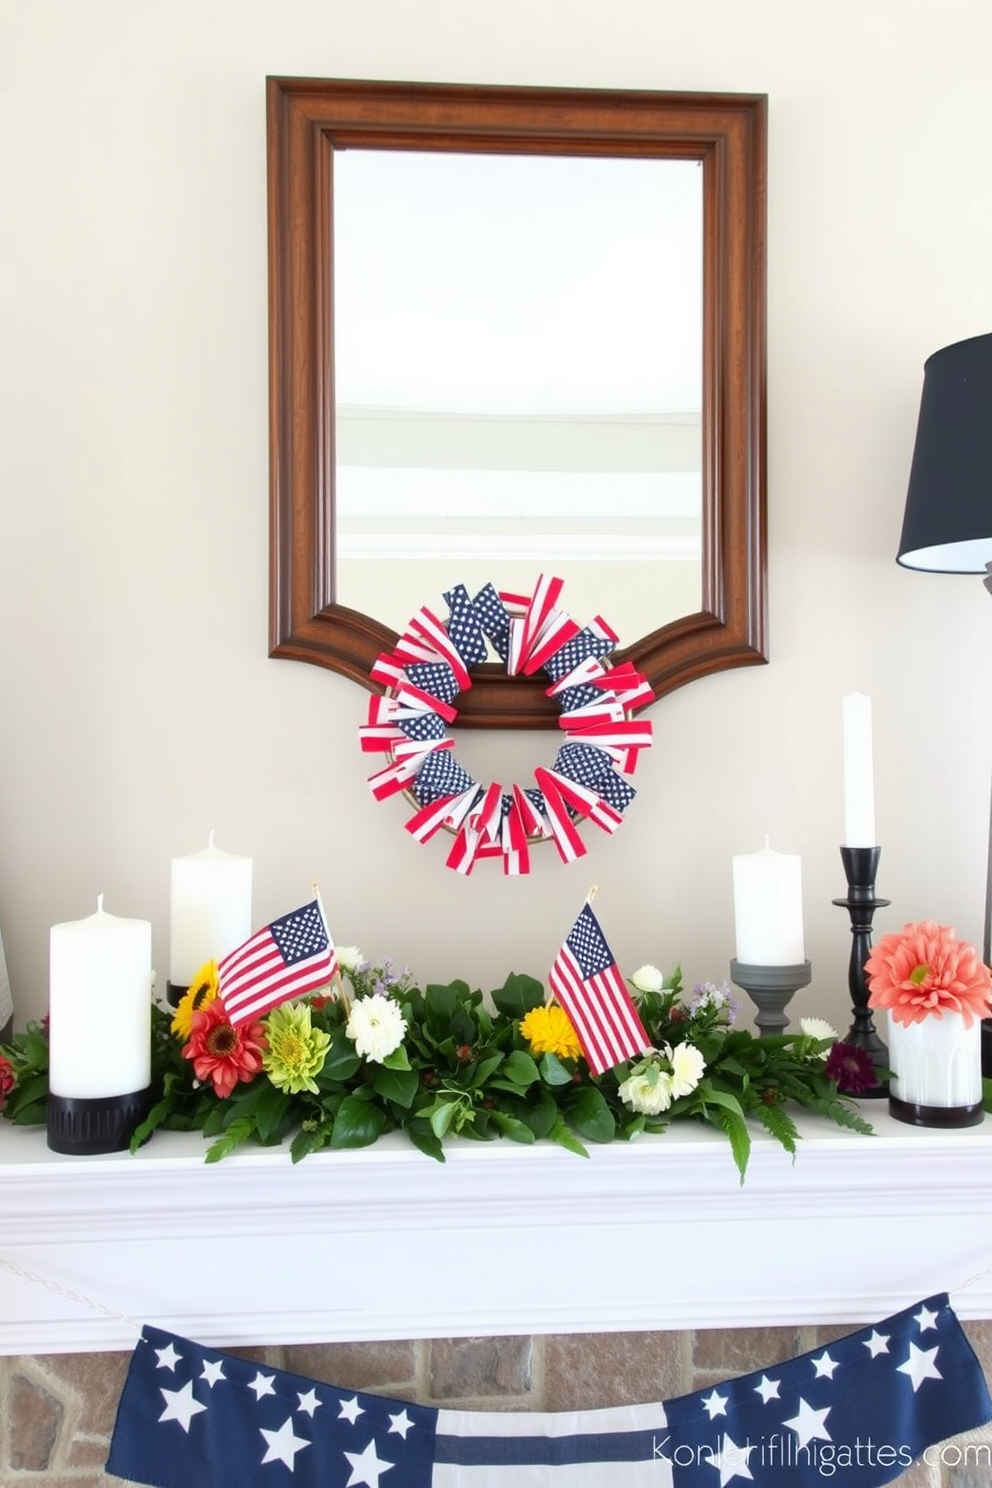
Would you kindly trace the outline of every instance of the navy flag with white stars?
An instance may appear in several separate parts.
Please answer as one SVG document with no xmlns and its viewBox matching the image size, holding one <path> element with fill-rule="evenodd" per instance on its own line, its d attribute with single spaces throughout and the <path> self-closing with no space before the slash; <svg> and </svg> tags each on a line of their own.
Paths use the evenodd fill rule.
<svg viewBox="0 0 992 1488">
<path fill-rule="evenodd" d="M 617 641 L 601 634 L 594 626 L 587 626 L 562 646 L 546 663 L 544 669 L 553 681 L 557 681 L 568 674 L 584 660 L 590 657 L 604 658 L 615 649 Z"/>
<path fill-rule="evenodd" d="M 466 667 L 484 662 L 487 657 L 487 647 L 481 618 L 464 585 L 457 585 L 443 594 L 450 610 L 447 625 L 448 634 Z"/>
<path fill-rule="evenodd" d="M 566 743 L 560 747 L 552 768 L 562 775 L 596 791 L 605 801 L 622 813 L 636 796 L 637 792 L 614 768 L 611 758 L 606 751 L 589 745 L 573 743 Z"/>
<path fill-rule="evenodd" d="M 439 701 L 449 704 L 453 704 L 461 689 L 452 669 L 447 662 L 440 661 L 436 663 L 410 663 L 405 668 L 406 675 L 410 682 Z"/>
<path fill-rule="evenodd" d="M 474 610 L 479 619 L 483 631 L 500 657 L 506 662 L 509 648 L 510 616 L 491 581 L 485 585 L 475 596 L 472 602 Z"/>
<path fill-rule="evenodd" d="M 157 1488 L 508 1488 L 743 1488 L 819 1488 L 833 1477 L 848 1488 L 877 1488 L 900 1476 L 924 1451 L 992 1419 L 992 1404 L 980 1366 L 944 1294 L 796 1359 L 663 1403 L 554 1414 L 441 1410 L 351 1391 L 252 1363 L 147 1325 L 134 1353 L 120 1403 L 107 1466 L 108 1473 Z"/>
<path fill-rule="evenodd" d="M 434 750 L 426 756 L 417 774 L 413 788 L 416 799 L 421 806 L 428 805 L 447 796 L 464 792 L 475 784 L 473 777 L 459 764 L 451 750 Z"/>
</svg>

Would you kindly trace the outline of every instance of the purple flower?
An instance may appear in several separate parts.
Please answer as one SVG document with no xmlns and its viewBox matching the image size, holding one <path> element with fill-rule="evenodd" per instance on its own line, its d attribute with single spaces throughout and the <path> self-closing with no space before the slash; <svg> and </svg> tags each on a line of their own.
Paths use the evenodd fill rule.
<svg viewBox="0 0 992 1488">
<path fill-rule="evenodd" d="M 741 1005 L 731 994 L 728 983 L 724 980 L 720 985 L 710 981 L 695 984 L 693 997 L 689 1005 L 690 1014 L 695 1017 L 711 1010 L 722 1013 L 727 1024 L 732 1025 L 739 1014 Z"/>
<path fill-rule="evenodd" d="M 837 1040 L 828 1052 L 824 1070 L 828 1077 L 836 1082 L 838 1089 L 841 1093 L 856 1095 L 877 1086 L 878 1082 L 870 1054 L 866 1050 L 842 1040 Z"/>
</svg>

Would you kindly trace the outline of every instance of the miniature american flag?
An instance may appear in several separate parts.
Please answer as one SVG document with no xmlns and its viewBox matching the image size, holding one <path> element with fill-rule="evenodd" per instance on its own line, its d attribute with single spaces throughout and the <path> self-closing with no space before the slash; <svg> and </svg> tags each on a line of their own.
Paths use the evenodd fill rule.
<svg viewBox="0 0 992 1488">
<path fill-rule="evenodd" d="M 258 1018 L 288 1000 L 316 991 L 330 981 L 338 969 L 336 951 L 327 928 L 320 900 L 316 898 L 307 904 L 273 921 L 218 962 L 219 993 L 232 1026 Z"/>
<path fill-rule="evenodd" d="M 574 1026 L 591 1070 L 597 1075 L 650 1048 L 651 1044 L 591 906 L 586 902 L 556 958 L 548 979 L 552 990 Z"/>
</svg>

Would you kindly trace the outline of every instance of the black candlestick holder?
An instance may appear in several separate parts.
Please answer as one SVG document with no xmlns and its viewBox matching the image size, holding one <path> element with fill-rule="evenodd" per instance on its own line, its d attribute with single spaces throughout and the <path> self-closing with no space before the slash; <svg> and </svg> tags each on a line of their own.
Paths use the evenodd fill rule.
<svg viewBox="0 0 992 1488">
<path fill-rule="evenodd" d="M 875 896 L 875 882 L 881 847 L 857 847 L 841 846 L 840 851 L 848 886 L 847 897 L 832 900 L 833 904 L 849 910 L 852 939 L 848 978 L 854 1019 L 844 1041 L 868 1052 L 876 1072 L 888 1070 L 888 1050 L 875 1028 L 872 1012 L 868 1005 L 869 991 L 864 967 L 872 947 L 872 924 L 875 910 L 889 905 L 892 901 Z M 863 1098 L 887 1097 L 889 1090 L 887 1077 L 877 1072 L 876 1085 L 860 1093 Z"/>
<path fill-rule="evenodd" d="M 168 1006 L 172 1009 L 178 1008 L 183 998 L 189 989 L 188 985 L 178 985 L 167 979 L 166 988 L 166 993 Z"/>
<path fill-rule="evenodd" d="M 801 963 L 785 965 L 770 965 L 742 963 L 733 958 L 730 963 L 731 980 L 746 991 L 759 1010 L 755 1019 L 760 1038 L 783 1033 L 789 1024 L 784 1010 L 795 991 L 809 983 L 811 979 L 811 964 L 808 959 Z"/>
</svg>

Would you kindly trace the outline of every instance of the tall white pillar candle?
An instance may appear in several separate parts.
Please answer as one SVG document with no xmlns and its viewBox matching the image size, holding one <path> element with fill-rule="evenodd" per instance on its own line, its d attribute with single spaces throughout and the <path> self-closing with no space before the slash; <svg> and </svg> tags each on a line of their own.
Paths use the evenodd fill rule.
<svg viewBox="0 0 992 1488">
<path fill-rule="evenodd" d="M 201 967 L 210 960 L 217 960 L 247 940 L 252 932 L 252 858 L 225 852 L 215 847 L 211 831 L 207 849 L 195 854 L 174 858 L 171 865 L 170 982 L 177 987 L 188 987 Z"/>
<path fill-rule="evenodd" d="M 117 917 L 104 912 L 100 895 L 96 913 L 85 919 L 57 924 L 50 930 L 49 1087 L 53 1095 L 75 1099 L 103 1098 L 140 1092 L 151 1084 L 151 922 Z"/>
<path fill-rule="evenodd" d="M 773 852 L 766 837 L 764 849 L 753 854 L 735 855 L 732 859 L 737 960 L 744 964 L 773 966 L 802 964 L 805 959 L 800 856 Z"/>
<path fill-rule="evenodd" d="M 877 846 L 874 805 L 872 724 L 871 699 L 863 694 L 855 693 L 843 699 L 844 798 L 845 814 L 844 846 L 852 847 L 872 847 Z"/>
</svg>

